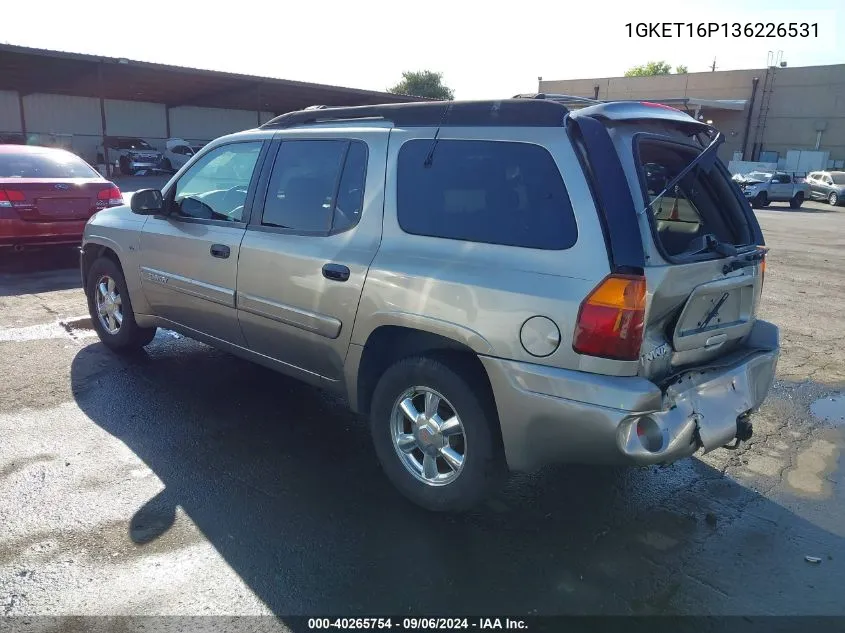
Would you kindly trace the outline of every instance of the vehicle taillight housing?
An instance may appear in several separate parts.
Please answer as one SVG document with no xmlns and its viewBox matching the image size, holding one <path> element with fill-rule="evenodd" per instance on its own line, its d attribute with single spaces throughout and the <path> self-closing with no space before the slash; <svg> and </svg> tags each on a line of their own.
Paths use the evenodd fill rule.
<svg viewBox="0 0 845 633">
<path fill-rule="evenodd" d="M 605 278 L 584 300 L 580 306 L 573 339 L 573 350 L 580 354 L 620 360 L 638 360 L 642 343 L 646 301 L 646 279 L 640 275 L 612 274 Z"/>
<path fill-rule="evenodd" d="M 111 185 L 110 187 L 103 189 L 98 193 L 97 202 L 97 207 L 100 208 L 119 206 L 124 203 L 122 195 L 118 187 Z"/>
<path fill-rule="evenodd" d="M 23 192 L 15 190 L 4 189 L 0 189 L 0 208 L 9 208 L 17 205 L 14 203 L 21 203 L 25 201 L 25 196 Z"/>
<path fill-rule="evenodd" d="M 679 109 L 665 104 L 653 102 L 641 101 L 640 104 L 645 106 L 659 108 L 667 109 L 676 111 L 680 111 Z"/>
</svg>

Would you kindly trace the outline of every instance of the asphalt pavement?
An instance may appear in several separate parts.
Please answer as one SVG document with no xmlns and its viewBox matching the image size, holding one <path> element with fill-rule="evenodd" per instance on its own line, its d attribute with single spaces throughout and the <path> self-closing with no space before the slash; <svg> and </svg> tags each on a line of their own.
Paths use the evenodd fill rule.
<svg viewBox="0 0 845 633">
<path fill-rule="evenodd" d="M 836 398 L 845 388 L 845 257 L 845 213 L 810 203 L 800 211 L 777 207 L 757 212 L 771 250 L 761 315 L 782 327 L 783 352 L 774 389 L 754 421 L 755 437 L 738 451 L 719 450 L 663 468 L 623 469 L 558 466 L 514 477 L 503 492 L 477 511 L 458 516 L 429 514 L 404 501 L 381 475 L 364 423 L 325 393 L 163 330 L 143 354 L 128 359 L 113 355 L 72 318 L 86 313 L 74 251 L 25 253 L 0 264 L 0 615 L 262 614 L 289 615 L 624 614 L 845 615 L 845 476 L 841 467 L 845 435 L 845 403 Z"/>
</svg>

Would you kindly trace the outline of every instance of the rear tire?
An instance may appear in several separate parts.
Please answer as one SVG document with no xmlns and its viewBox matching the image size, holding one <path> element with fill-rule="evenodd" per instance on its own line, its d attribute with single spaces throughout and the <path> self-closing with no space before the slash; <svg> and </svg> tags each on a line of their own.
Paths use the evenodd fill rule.
<svg viewBox="0 0 845 633">
<path fill-rule="evenodd" d="M 106 257 L 100 257 L 88 268 L 86 291 L 90 316 L 94 328 L 103 344 L 118 353 L 135 353 L 154 339 L 156 328 L 142 328 L 136 323 L 124 276 L 119 266 L 112 260 Z"/>
<path fill-rule="evenodd" d="M 837 206 L 839 201 L 838 196 L 835 192 L 831 192 L 828 197 L 828 201 L 831 206 Z"/>
<path fill-rule="evenodd" d="M 491 397 L 485 398 L 490 388 L 457 358 L 455 362 L 427 357 L 411 357 L 398 362 L 385 371 L 375 388 L 371 409 L 371 431 L 375 450 L 384 472 L 399 492 L 416 504 L 432 511 L 463 511 L 479 504 L 501 484 L 507 471 L 498 430 L 498 418 Z"/>
<path fill-rule="evenodd" d="M 804 200 L 804 196 L 803 192 L 798 192 L 790 201 L 790 208 L 795 209 L 799 209 L 802 205 Z"/>
</svg>

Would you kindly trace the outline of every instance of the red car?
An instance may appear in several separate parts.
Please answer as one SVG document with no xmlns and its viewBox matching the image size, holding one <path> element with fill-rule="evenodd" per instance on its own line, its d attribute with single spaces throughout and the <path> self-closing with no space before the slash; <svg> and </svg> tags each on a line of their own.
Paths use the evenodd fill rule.
<svg viewBox="0 0 845 633">
<path fill-rule="evenodd" d="M 0 250 L 11 248 L 19 250 L 28 246 L 61 245 L 73 245 L 81 242 L 84 227 L 89 218 L 99 210 L 123 204 L 122 194 L 115 184 L 107 180 L 78 156 L 62 149 L 19 145 L 0 145 Z"/>
</svg>

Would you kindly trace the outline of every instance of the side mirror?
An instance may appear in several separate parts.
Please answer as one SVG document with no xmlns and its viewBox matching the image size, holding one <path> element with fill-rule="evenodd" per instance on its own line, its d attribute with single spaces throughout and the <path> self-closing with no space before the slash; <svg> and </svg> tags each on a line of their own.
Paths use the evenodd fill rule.
<svg viewBox="0 0 845 633">
<path fill-rule="evenodd" d="M 163 195 L 159 189 L 145 189 L 135 192 L 132 196 L 130 206 L 133 213 L 141 215 L 154 215 L 161 214 L 164 209 Z"/>
</svg>

